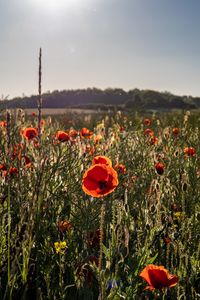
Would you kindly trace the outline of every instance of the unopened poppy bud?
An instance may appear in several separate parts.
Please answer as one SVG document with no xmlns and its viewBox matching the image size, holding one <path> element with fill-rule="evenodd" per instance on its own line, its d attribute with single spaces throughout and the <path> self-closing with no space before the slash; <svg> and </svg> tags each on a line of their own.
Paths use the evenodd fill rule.
<svg viewBox="0 0 200 300">
<path fill-rule="evenodd" d="M 156 209 L 155 205 L 153 204 L 150 209 L 151 212 L 154 213 Z"/>
<path fill-rule="evenodd" d="M 164 165 L 161 163 L 156 163 L 155 166 L 155 168 L 158 174 L 161 175 L 164 173 Z"/>
<path fill-rule="evenodd" d="M 182 188 L 183 191 L 186 191 L 187 189 L 187 183 L 183 183 Z"/>
<path fill-rule="evenodd" d="M 150 224 L 148 222 L 146 225 L 146 229 L 149 230 L 150 228 Z"/>
</svg>

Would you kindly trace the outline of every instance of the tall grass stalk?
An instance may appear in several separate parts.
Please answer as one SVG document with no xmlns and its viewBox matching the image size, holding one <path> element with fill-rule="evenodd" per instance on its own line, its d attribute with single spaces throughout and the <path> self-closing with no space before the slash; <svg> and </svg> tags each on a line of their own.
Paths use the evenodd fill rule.
<svg viewBox="0 0 200 300">
<path fill-rule="evenodd" d="M 38 76 L 39 74 L 38 89 L 38 95 L 39 93 L 38 98 L 38 126 L 39 140 L 41 137 L 41 117 L 42 101 L 42 50 L 40 47 L 39 54 L 39 71 Z"/>
</svg>

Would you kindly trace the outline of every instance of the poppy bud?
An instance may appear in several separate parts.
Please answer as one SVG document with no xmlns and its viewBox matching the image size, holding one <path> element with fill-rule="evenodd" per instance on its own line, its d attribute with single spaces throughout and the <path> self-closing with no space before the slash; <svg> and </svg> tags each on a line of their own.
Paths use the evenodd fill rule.
<svg viewBox="0 0 200 300">
<path fill-rule="evenodd" d="M 172 131 L 175 136 L 176 136 L 180 133 L 180 129 L 178 128 L 173 128 Z"/>
<path fill-rule="evenodd" d="M 155 168 L 158 174 L 161 175 L 164 173 L 164 165 L 161 163 L 156 163 L 155 166 Z"/>
<path fill-rule="evenodd" d="M 186 191 L 187 189 L 187 183 L 183 183 L 182 188 L 183 191 Z"/>
</svg>

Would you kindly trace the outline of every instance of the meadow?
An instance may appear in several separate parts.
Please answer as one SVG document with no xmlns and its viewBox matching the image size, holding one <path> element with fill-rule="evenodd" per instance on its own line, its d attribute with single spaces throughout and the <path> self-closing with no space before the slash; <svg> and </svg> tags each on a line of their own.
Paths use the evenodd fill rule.
<svg viewBox="0 0 200 300">
<path fill-rule="evenodd" d="M 66 113 L 61 116 L 44 117 L 38 122 L 37 111 L 27 116 L 21 109 L 14 114 L 9 112 L 1 113 L 0 131 L 0 283 L 0 299 L 106 300 L 159 299 L 200 299 L 200 151 L 200 114 L 191 111 L 145 115 L 135 112 L 128 114 L 120 112 L 90 115 L 86 114 Z"/>
<path fill-rule="evenodd" d="M 72 108 L 46 108 L 42 110 L 42 115 L 45 116 L 56 116 L 74 114 L 79 114 L 83 115 L 83 113 L 89 115 L 94 113 L 98 113 L 98 111 L 97 110 L 87 109 Z M 27 116 L 31 116 L 33 113 L 37 114 L 37 109 L 28 108 L 24 110 Z"/>
</svg>

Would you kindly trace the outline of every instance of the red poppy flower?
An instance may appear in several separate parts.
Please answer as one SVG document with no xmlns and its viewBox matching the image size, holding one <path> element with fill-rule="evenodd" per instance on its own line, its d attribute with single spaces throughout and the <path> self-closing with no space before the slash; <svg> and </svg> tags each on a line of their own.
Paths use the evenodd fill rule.
<svg viewBox="0 0 200 300">
<path fill-rule="evenodd" d="M 97 156 L 93 158 L 92 163 L 94 165 L 99 164 L 103 164 L 107 165 L 112 166 L 112 162 L 111 161 L 108 157 L 104 156 Z"/>
<path fill-rule="evenodd" d="M 31 140 L 38 136 L 38 132 L 36 128 L 28 127 L 30 128 L 24 128 L 26 129 L 22 130 L 22 134 L 27 140 Z"/>
<path fill-rule="evenodd" d="M 172 129 L 173 134 L 176 136 L 180 133 L 180 129 L 175 127 L 175 128 Z"/>
<path fill-rule="evenodd" d="M 110 166 L 103 164 L 96 164 L 91 167 L 87 170 L 83 176 L 82 184 L 82 188 L 85 193 L 91 196 L 96 197 L 102 197 L 113 192 L 118 185 L 118 176 L 116 171 Z"/>
<path fill-rule="evenodd" d="M 146 119 L 145 118 L 143 122 L 145 126 L 150 126 L 151 124 L 151 120 L 147 118 Z"/>
<path fill-rule="evenodd" d="M 164 165 L 161 163 L 156 163 L 155 166 L 155 168 L 158 174 L 161 175 L 164 173 Z"/>
<path fill-rule="evenodd" d="M 45 120 L 43 118 L 40 122 L 40 125 L 43 126 L 45 125 Z"/>
<path fill-rule="evenodd" d="M 32 116 L 35 117 L 36 115 L 36 113 L 34 112 L 32 112 Z"/>
<path fill-rule="evenodd" d="M 154 132 L 149 128 L 148 128 L 144 131 L 144 135 L 150 136 L 154 136 Z"/>
<path fill-rule="evenodd" d="M 80 135 L 82 138 L 86 138 L 90 139 L 92 137 L 93 133 L 92 131 L 86 128 L 82 128 L 81 132 L 80 130 Z"/>
<path fill-rule="evenodd" d="M 116 164 L 114 168 L 118 170 L 120 173 L 125 174 L 126 172 L 126 167 L 122 164 L 118 164 L 120 163 Z"/>
<path fill-rule="evenodd" d="M 71 129 L 69 132 L 69 134 L 70 138 L 75 139 L 77 137 L 78 133 L 76 130 Z"/>
<path fill-rule="evenodd" d="M 157 145 L 158 143 L 158 138 L 153 136 L 152 136 L 150 140 L 151 145 Z"/>
<path fill-rule="evenodd" d="M 5 121 L 0 121 L 0 127 L 6 127 L 7 126 L 7 122 Z"/>
<path fill-rule="evenodd" d="M 9 169 L 9 173 L 11 176 L 19 174 L 18 173 L 18 169 L 16 167 L 12 167 Z"/>
<path fill-rule="evenodd" d="M 70 138 L 69 134 L 63 131 L 58 131 L 56 134 L 56 139 L 60 141 L 60 142 L 64 142 L 69 140 Z"/>
<path fill-rule="evenodd" d="M 0 171 L 6 171 L 7 169 L 5 165 L 1 164 L 0 165 Z"/>
<path fill-rule="evenodd" d="M 192 147 L 186 147 L 184 150 L 185 155 L 188 156 L 195 156 L 196 152 L 196 150 Z"/>
<path fill-rule="evenodd" d="M 138 275 L 141 277 L 150 285 L 145 288 L 146 289 L 150 289 L 152 290 L 157 289 L 161 289 L 167 287 L 172 287 L 176 285 L 178 281 L 178 277 L 175 275 L 171 275 L 163 266 L 159 266 L 153 265 L 150 264 L 142 270 L 142 272 Z"/>
<path fill-rule="evenodd" d="M 32 167 L 31 166 L 31 159 L 25 155 L 23 155 L 22 158 L 22 163 L 28 168 Z"/>
</svg>

